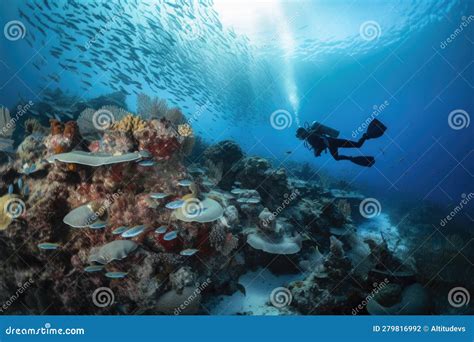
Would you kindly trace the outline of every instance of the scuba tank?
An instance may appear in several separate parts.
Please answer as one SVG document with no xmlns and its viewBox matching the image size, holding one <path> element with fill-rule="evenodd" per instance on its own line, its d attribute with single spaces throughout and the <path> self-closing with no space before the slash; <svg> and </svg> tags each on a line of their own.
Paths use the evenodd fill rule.
<svg viewBox="0 0 474 342">
<path fill-rule="evenodd" d="M 339 136 L 340 132 L 336 130 L 315 121 L 310 125 L 306 122 L 304 125 L 305 129 L 310 133 L 308 134 L 314 133 L 314 134 L 319 136 L 323 139 L 325 146 L 324 150 L 326 150 L 329 146 L 328 137 L 335 138 Z M 314 148 L 314 147 L 310 145 L 306 139 L 305 138 L 304 145 L 304 146 L 310 150 Z"/>
<path fill-rule="evenodd" d="M 340 132 L 334 129 L 324 125 L 315 121 L 311 124 L 310 130 L 313 131 L 319 135 L 333 138 L 337 138 L 339 136 Z"/>
</svg>

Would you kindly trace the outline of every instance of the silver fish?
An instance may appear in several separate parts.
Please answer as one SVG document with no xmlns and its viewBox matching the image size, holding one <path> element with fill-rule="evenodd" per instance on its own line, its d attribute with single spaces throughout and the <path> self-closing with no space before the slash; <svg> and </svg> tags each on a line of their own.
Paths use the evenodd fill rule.
<svg viewBox="0 0 474 342">
<path fill-rule="evenodd" d="M 102 229 L 106 227 L 106 222 L 100 221 L 99 221 L 92 223 L 89 227 L 89 228 L 94 229 Z"/>
<path fill-rule="evenodd" d="M 129 228 L 125 226 L 120 226 L 122 227 L 119 227 L 113 230 L 112 233 L 114 235 L 118 235 L 123 233 L 129 229 Z"/>
<path fill-rule="evenodd" d="M 138 225 L 140 226 L 136 226 L 128 230 L 121 234 L 121 236 L 126 238 L 138 236 L 140 234 L 145 230 L 145 226 L 143 225 Z"/>
<path fill-rule="evenodd" d="M 182 207 L 185 203 L 185 201 L 183 200 L 177 200 L 170 202 L 165 205 L 166 208 L 171 209 L 177 209 Z"/>
<path fill-rule="evenodd" d="M 191 180 L 185 179 L 183 180 L 178 181 L 178 185 L 181 186 L 190 186 L 193 182 Z"/>
<path fill-rule="evenodd" d="M 163 193 L 151 193 L 150 196 L 151 198 L 156 199 L 161 199 L 165 198 L 170 195 Z"/>
<path fill-rule="evenodd" d="M 180 252 L 180 255 L 185 256 L 191 256 L 197 253 L 198 251 L 198 249 L 185 249 Z"/>
<path fill-rule="evenodd" d="M 158 227 L 156 230 L 155 228 L 155 233 L 158 234 L 162 234 L 166 232 L 168 228 L 166 227 L 168 226 L 162 226 Z"/>
<path fill-rule="evenodd" d="M 177 238 L 177 231 L 172 231 L 167 233 L 166 233 L 163 238 L 163 240 L 168 241 L 175 240 L 173 239 Z"/>
<path fill-rule="evenodd" d="M 52 243 L 46 242 L 47 243 L 42 243 L 38 244 L 38 248 L 46 250 L 54 250 L 60 247 L 60 245 L 56 243 Z"/>
<path fill-rule="evenodd" d="M 94 272 L 98 272 L 104 269 L 104 266 L 100 265 L 90 265 L 92 266 L 88 266 L 84 268 L 84 271 L 90 273 Z"/>
<path fill-rule="evenodd" d="M 109 278 L 116 279 L 124 278 L 128 273 L 126 272 L 108 272 L 104 275 Z"/>
<path fill-rule="evenodd" d="M 202 183 L 202 185 L 210 187 L 213 186 L 215 186 L 215 183 L 209 180 L 203 180 Z"/>
<path fill-rule="evenodd" d="M 150 167 L 155 165 L 156 163 L 154 161 L 150 160 L 145 160 L 140 162 L 139 161 L 138 165 L 144 167 Z"/>
</svg>

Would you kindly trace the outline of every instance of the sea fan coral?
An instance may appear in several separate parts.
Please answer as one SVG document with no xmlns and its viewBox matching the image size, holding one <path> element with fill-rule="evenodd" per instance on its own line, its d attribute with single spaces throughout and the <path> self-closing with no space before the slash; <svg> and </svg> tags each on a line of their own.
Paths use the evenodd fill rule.
<svg viewBox="0 0 474 342">
<path fill-rule="evenodd" d="M 98 139 L 103 131 L 108 128 L 109 125 L 120 121 L 125 117 L 131 114 L 127 111 L 121 108 L 111 105 L 107 105 L 109 106 L 104 106 L 97 110 L 91 108 L 87 108 L 82 111 L 77 120 L 78 125 L 81 133 L 84 138 L 91 140 Z"/>
</svg>

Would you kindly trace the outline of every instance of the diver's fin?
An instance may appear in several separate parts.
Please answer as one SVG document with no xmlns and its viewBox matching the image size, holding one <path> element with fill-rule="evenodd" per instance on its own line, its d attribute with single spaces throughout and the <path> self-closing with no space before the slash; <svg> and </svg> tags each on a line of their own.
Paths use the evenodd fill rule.
<svg viewBox="0 0 474 342">
<path fill-rule="evenodd" d="M 372 139 L 377 138 L 383 135 L 387 127 L 383 124 L 377 119 L 373 119 L 368 126 L 366 134 L 367 139 Z"/>
<path fill-rule="evenodd" d="M 371 167 L 375 162 L 375 158 L 370 156 L 359 156 L 357 157 L 351 157 L 349 160 L 354 163 L 361 166 Z"/>
</svg>

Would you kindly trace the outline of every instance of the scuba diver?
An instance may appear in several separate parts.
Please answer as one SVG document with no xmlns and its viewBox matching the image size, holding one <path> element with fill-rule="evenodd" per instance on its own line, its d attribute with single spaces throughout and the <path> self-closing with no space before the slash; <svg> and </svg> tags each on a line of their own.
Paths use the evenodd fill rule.
<svg viewBox="0 0 474 342">
<path fill-rule="evenodd" d="M 338 139 L 339 131 L 315 122 L 308 128 L 299 127 L 296 132 L 296 137 L 299 139 L 304 141 L 306 147 L 314 150 L 314 156 L 319 157 L 323 151 L 329 150 L 329 151 L 335 160 L 348 160 L 360 166 L 371 167 L 375 162 L 375 158 L 371 156 L 351 156 L 339 155 L 338 148 L 360 148 L 366 140 L 377 138 L 383 135 L 387 127 L 378 120 L 377 119 L 373 119 L 368 126 L 365 134 L 357 141 L 352 141 L 344 139 Z"/>
</svg>

